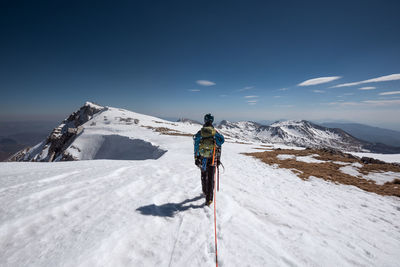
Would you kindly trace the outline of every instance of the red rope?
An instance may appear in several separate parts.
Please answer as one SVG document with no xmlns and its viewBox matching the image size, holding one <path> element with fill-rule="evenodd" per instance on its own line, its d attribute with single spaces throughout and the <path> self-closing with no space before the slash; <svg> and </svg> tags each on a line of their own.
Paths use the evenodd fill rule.
<svg viewBox="0 0 400 267">
<path fill-rule="evenodd" d="M 214 178 L 214 220 L 215 238 L 215 247 L 216 263 L 216 267 L 218 267 L 218 260 L 217 243 L 217 237 L 216 212 L 216 188 L 217 186 L 215 176 L 216 172 L 215 159 L 216 145 L 214 144 L 213 152 L 212 165 L 215 168 L 214 173 L 213 180 Z"/>
<path fill-rule="evenodd" d="M 215 237 L 215 246 L 216 262 L 216 267 L 218 267 L 218 258 L 217 241 L 217 235 L 216 214 L 216 185 L 215 183 L 214 186 L 214 221 Z M 215 173 L 214 172 L 214 180 L 216 184 Z"/>
</svg>

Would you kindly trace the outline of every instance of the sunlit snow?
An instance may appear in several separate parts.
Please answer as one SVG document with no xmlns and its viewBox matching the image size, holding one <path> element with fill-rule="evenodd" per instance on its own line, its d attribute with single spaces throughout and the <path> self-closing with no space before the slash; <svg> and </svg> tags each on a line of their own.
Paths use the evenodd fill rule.
<svg viewBox="0 0 400 267">
<path fill-rule="evenodd" d="M 84 125 L 84 130 L 68 149 L 81 159 L 95 158 L 105 153 L 114 160 L 87 160 L 68 162 L 36 163 L 28 162 L 0 163 L 0 266 L 215 266 L 213 215 L 213 207 L 205 207 L 201 194 L 200 173 L 193 160 L 193 142 L 191 136 L 177 136 L 163 135 L 144 126 L 167 127 L 185 133 L 195 133 L 200 127 L 189 123 L 174 123 L 124 110 L 110 108 L 106 112 L 100 113 Z M 336 184 L 315 178 L 304 181 L 289 170 L 267 165 L 256 159 L 240 154 L 244 152 L 256 152 L 255 144 L 241 144 L 226 142 L 222 150 L 222 161 L 225 168 L 220 170 L 220 191 L 216 194 L 219 266 L 398 266 L 400 246 L 400 199 L 395 197 L 382 196 L 364 191 L 353 186 Z M 116 160 L 118 153 L 110 148 L 113 144 L 126 148 L 127 157 L 134 151 L 140 155 L 140 160 Z M 138 119 L 138 124 L 126 124 L 120 117 Z M 142 140 L 138 146 L 135 140 Z"/>
</svg>

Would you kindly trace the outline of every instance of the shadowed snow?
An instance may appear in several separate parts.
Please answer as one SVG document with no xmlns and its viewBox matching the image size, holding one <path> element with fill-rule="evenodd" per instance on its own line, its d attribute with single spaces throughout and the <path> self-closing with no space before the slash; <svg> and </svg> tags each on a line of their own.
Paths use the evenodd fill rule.
<svg viewBox="0 0 400 267">
<path fill-rule="evenodd" d="M 103 141 L 97 152 L 93 157 L 93 159 L 103 159 L 126 160 L 136 160 L 157 159 L 161 157 L 166 151 L 161 149 L 158 147 L 153 145 L 149 142 L 144 141 L 139 139 L 131 139 L 127 137 L 123 136 L 115 135 L 106 135 L 102 137 Z"/>
</svg>

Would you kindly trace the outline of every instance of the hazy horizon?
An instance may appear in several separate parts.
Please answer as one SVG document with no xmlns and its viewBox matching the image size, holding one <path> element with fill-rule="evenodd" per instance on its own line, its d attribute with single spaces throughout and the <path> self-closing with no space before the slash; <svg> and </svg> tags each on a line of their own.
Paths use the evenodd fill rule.
<svg viewBox="0 0 400 267">
<path fill-rule="evenodd" d="M 226 117 L 215 117 L 216 124 L 223 120 L 226 120 L 234 122 L 243 121 L 252 121 L 263 124 L 268 125 L 268 121 L 270 123 L 277 121 L 288 120 L 305 120 L 313 122 L 318 124 L 327 123 L 354 123 L 366 125 L 370 126 L 375 127 L 383 128 L 391 130 L 400 131 L 400 125 L 383 124 L 377 124 L 358 121 L 334 119 L 328 119 L 330 118 L 315 120 L 316 119 L 298 118 L 297 119 L 291 118 L 280 117 L 274 118 L 261 118 L 257 119 L 251 118 L 233 118 L 228 116 Z M 0 123 L 33 123 L 33 124 L 42 123 L 48 124 L 54 123 L 54 127 L 57 126 L 73 112 L 80 108 L 84 103 L 82 105 L 74 107 L 68 112 L 63 115 L 59 115 L 53 114 L 51 116 L 41 117 L 29 117 L 19 116 L 11 119 L 4 117 L 0 117 Z M 208 111 L 202 113 L 192 117 L 183 115 L 181 116 L 166 116 L 155 114 L 149 114 L 143 113 L 137 110 L 129 110 L 135 112 L 157 117 L 163 119 L 171 121 L 175 121 L 181 118 L 189 119 L 197 121 L 202 123 L 204 114 L 208 113 Z M 117 108 L 121 108 L 123 107 L 117 106 L 113 106 Z M 22 129 L 26 126 L 21 125 Z M 101 105 L 103 103 L 98 103 Z"/>
</svg>

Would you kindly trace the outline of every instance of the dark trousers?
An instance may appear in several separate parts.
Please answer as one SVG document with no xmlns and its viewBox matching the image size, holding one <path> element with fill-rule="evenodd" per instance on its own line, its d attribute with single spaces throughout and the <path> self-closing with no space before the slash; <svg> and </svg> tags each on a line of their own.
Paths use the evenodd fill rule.
<svg viewBox="0 0 400 267">
<path fill-rule="evenodd" d="M 204 194 L 206 198 L 206 202 L 214 200 L 213 199 L 214 184 L 215 166 L 209 166 L 209 164 L 204 172 L 202 169 L 201 175 L 202 189 Z"/>
</svg>

